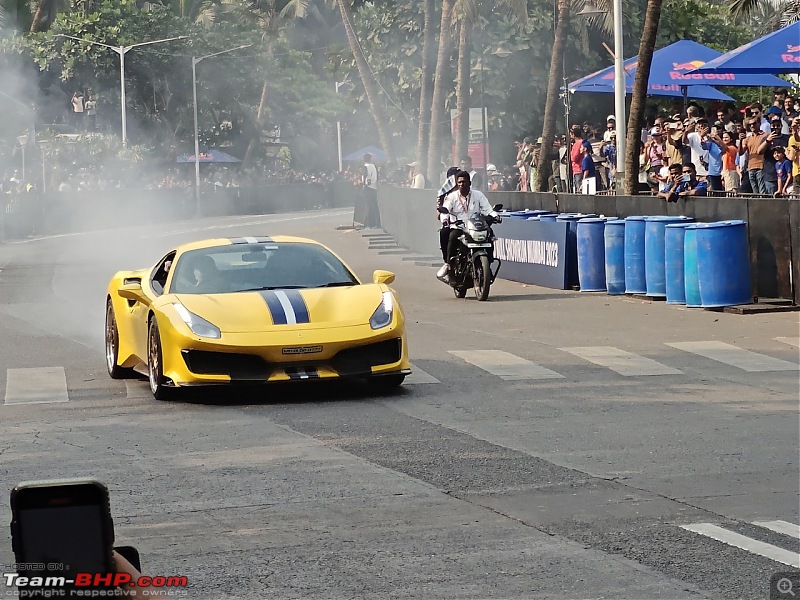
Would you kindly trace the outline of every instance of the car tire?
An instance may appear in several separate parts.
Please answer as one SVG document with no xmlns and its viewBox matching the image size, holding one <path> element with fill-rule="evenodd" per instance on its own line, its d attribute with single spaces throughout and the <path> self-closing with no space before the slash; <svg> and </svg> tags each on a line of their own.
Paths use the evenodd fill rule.
<svg viewBox="0 0 800 600">
<path fill-rule="evenodd" d="M 119 344 L 119 334 L 112 302 L 108 297 L 107 302 L 105 324 L 105 339 L 106 361 L 107 370 L 109 375 L 112 379 L 122 379 L 130 377 L 133 373 L 132 369 L 120 367 L 118 364 Z"/>
<path fill-rule="evenodd" d="M 391 374 L 393 375 L 374 376 L 369 378 L 370 385 L 382 389 L 392 389 L 401 386 L 406 376 L 405 374 Z"/>
<path fill-rule="evenodd" d="M 170 398 L 172 390 L 166 386 L 167 380 L 164 376 L 163 371 L 163 356 L 159 330 L 155 315 L 150 320 L 148 328 L 148 378 L 151 391 L 154 397 L 158 400 L 166 400 Z"/>
</svg>

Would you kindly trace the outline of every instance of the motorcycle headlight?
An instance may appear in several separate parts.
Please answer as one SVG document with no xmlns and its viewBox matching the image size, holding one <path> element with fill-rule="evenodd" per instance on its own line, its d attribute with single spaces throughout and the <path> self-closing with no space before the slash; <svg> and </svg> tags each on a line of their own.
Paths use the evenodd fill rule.
<svg viewBox="0 0 800 600">
<path fill-rule="evenodd" d="M 370 325 L 372 329 L 379 329 L 387 326 L 392 323 L 394 303 L 393 294 L 390 292 L 384 292 L 382 296 L 381 302 L 370 318 Z"/>
<path fill-rule="evenodd" d="M 481 242 L 486 240 L 489 232 L 485 230 L 481 231 L 474 230 L 470 232 L 470 234 L 473 240 L 477 242 Z"/>
<path fill-rule="evenodd" d="M 208 338 L 217 339 L 221 338 L 221 333 L 220 329 L 208 321 L 197 315 L 191 312 L 185 306 L 177 302 L 172 305 L 181 318 L 193 333 L 199 336 Z"/>
</svg>

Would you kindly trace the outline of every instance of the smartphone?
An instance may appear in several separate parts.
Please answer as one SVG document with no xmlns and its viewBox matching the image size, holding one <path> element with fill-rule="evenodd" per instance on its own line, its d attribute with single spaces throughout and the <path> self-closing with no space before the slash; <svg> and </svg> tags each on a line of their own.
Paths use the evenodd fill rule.
<svg viewBox="0 0 800 600">
<path fill-rule="evenodd" d="M 12 521 L 11 525 L 12 545 L 18 567 L 22 566 L 24 576 L 65 577 L 67 581 L 74 578 L 77 573 L 108 573 L 113 571 L 112 555 L 114 536 L 108 490 L 102 483 L 93 479 L 69 479 L 63 480 L 22 482 L 11 491 Z"/>
<path fill-rule="evenodd" d="M 681 176 L 680 181 L 683 182 L 687 182 L 691 181 L 691 175 L 689 174 L 685 174 Z"/>
</svg>

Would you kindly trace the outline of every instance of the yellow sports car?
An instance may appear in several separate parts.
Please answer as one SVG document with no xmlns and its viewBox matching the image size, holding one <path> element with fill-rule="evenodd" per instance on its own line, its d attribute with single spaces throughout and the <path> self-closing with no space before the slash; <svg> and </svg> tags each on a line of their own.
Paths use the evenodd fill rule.
<svg viewBox="0 0 800 600">
<path fill-rule="evenodd" d="M 245 382 L 267 382 L 354 377 L 385 387 L 399 386 L 410 371 L 403 316 L 394 291 L 387 286 L 395 280 L 391 272 L 378 270 L 373 273 L 373 283 L 364 285 L 330 249 L 312 240 L 289 237 L 209 239 L 184 245 L 168 253 L 151 269 L 117 272 L 108 285 L 105 334 L 107 369 L 112 378 L 124 378 L 144 365 L 154 397 L 164 399 L 183 386 Z"/>
</svg>

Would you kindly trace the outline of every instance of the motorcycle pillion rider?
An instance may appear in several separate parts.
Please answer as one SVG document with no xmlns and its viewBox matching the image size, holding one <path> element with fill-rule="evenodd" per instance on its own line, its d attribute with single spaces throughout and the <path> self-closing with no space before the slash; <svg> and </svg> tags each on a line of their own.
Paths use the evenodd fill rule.
<svg viewBox="0 0 800 600">
<path fill-rule="evenodd" d="M 456 183 L 457 189 L 448 194 L 441 205 L 448 210 L 448 214 L 439 214 L 444 229 L 450 227 L 447 239 L 445 263 L 436 274 L 437 278 L 448 284 L 449 263 L 456 254 L 459 242 L 459 238 L 462 234 L 461 230 L 453 225 L 459 221 L 466 223 L 472 216 L 479 212 L 485 216 L 489 215 L 495 218 L 499 217 L 497 213 L 489 203 L 488 199 L 481 191 L 471 190 L 471 181 L 470 174 L 465 171 L 459 171 L 456 175 Z"/>
</svg>

